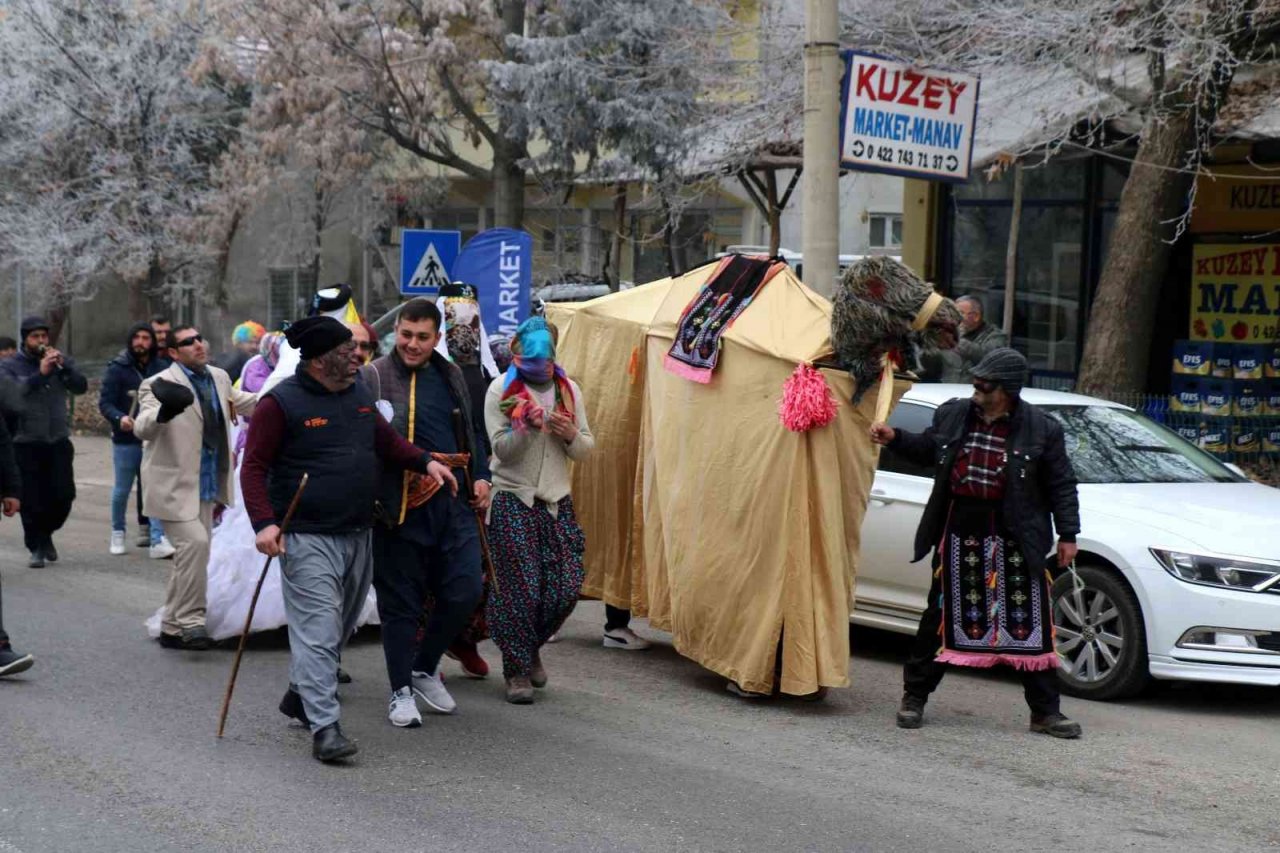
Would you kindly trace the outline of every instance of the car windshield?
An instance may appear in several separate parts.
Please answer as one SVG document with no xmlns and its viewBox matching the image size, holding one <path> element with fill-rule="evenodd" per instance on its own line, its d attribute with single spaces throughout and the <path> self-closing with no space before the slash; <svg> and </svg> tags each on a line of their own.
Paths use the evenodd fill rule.
<svg viewBox="0 0 1280 853">
<path fill-rule="evenodd" d="M 1080 483 L 1169 483 L 1238 482 L 1246 480 L 1204 451 L 1196 447 L 1165 427 L 1133 411 L 1099 406 L 1043 406 L 1044 410 L 1062 424 L 1065 434 L 1066 449 Z"/>
</svg>

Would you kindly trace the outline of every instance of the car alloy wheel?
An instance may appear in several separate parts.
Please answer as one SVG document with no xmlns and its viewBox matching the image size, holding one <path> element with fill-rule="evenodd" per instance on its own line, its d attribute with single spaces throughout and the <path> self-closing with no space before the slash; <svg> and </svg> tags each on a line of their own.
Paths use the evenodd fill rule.
<svg viewBox="0 0 1280 853">
<path fill-rule="evenodd" d="M 1054 604 L 1054 619 L 1057 631 L 1057 648 L 1065 669 L 1076 679 L 1087 684 L 1104 681 L 1118 664 L 1124 652 L 1125 638 L 1118 607 L 1105 592 L 1085 586 L 1073 586 L 1070 592 L 1058 598 Z"/>
<path fill-rule="evenodd" d="M 1052 613 L 1056 631 L 1056 648 L 1061 658 L 1059 674 L 1063 692 L 1084 698 L 1106 700 L 1125 698 L 1141 692 L 1149 680 L 1145 630 L 1142 613 L 1136 597 L 1121 575 L 1108 567 L 1093 565 L 1078 565 L 1074 573 L 1062 573 L 1052 587 Z"/>
</svg>

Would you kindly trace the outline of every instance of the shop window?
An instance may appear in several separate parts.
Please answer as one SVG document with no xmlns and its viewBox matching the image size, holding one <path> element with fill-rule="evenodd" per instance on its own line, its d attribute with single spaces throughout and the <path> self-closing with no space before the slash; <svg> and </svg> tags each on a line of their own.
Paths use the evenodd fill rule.
<svg viewBox="0 0 1280 853">
<path fill-rule="evenodd" d="M 873 248 L 900 248 L 902 241 L 902 229 L 903 219 L 901 214 L 893 214 L 879 213 L 870 215 L 868 219 L 869 229 L 869 246 Z"/>
<path fill-rule="evenodd" d="M 455 230 L 460 232 L 463 245 L 481 230 L 480 211 L 477 207 L 469 209 L 447 209 L 434 211 L 430 217 L 430 228 L 436 230 Z"/>
<path fill-rule="evenodd" d="M 1023 194 L 1024 204 L 1029 201 L 1051 201 L 1084 199 L 1088 170 L 1087 159 L 1070 159 L 1054 158 L 1040 164 L 1033 159 L 1023 166 Z M 1013 200 L 1014 172 L 1013 168 L 1007 168 L 993 180 L 989 180 L 984 172 L 979 172 L 967 182 L 956 186 L 953 191 L 956 201 L 990 201 Z"/>
</svg>

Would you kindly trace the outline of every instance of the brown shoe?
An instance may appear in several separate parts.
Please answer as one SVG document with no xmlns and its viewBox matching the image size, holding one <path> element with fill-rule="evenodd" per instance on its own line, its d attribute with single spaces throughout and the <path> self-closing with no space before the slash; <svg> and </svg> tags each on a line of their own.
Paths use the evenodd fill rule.
<svg viewBox="0 0 1280 853">
<path fill-rule="evenodd" d="M 540 655 L 535 655 L 528 680 L 533 688 L 543 689 L 547 685 L 548 679 L 546 670 L 541 660 Z"/>
<path fill-rule="evenodd" d="M 506 679 L 506 698 L 509 703 L 516 704 L 532 704 L 534 700 L 534 692 L 529 676 L 515 676 Z"/>
</svg>

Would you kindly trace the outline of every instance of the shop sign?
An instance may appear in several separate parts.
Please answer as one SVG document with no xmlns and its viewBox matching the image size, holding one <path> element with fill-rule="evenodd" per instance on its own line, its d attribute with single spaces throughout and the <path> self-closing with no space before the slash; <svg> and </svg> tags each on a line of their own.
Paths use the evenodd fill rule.
<svg viewBox="0 0 1280 853">
<path fill-rule="evenodd" d="M 1250 166 L 1228 166 L 1215 168 L 1197 177 L 1195 201 L 1190 227 L 1193 233 L 1254 233 L 1280 230 L 1280 173 L 1264 172 Z"/>
<path fill-rule="evenodd" d="M 1280 244 L 1249 245 L 1245 244 L 1225 245 L 1202 244 L 1194 246 L 1192 278 L 1190 337 L 1194 340 L 1220 341 L 1226 343 L 1270 343 L 1280 338 Z"/>
<path fill-rule="evenodd" d="M 920 68 L 903 61 L 855 51 L 844 51 L 845 68 L 842 89 L 841 141 L 841 168 L 888 173 L 905 177 L 958 182 L 968 181 L 979 90 L 979 76 L 959 72 Z"/>
</svg>

